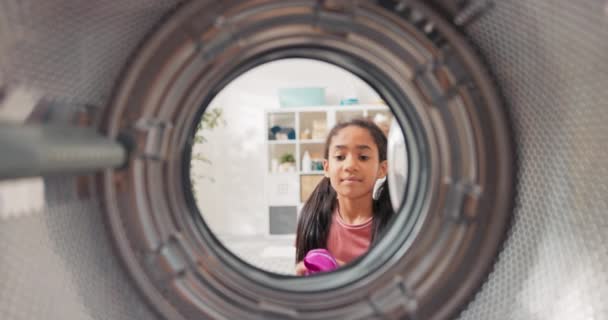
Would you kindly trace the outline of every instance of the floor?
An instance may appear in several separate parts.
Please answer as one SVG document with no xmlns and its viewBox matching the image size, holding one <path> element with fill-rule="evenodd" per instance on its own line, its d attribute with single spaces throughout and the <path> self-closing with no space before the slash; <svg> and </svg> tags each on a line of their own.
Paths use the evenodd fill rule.
<svg viewBox="0 0 608 320">
<path fill-rule="evenodd" d="M 246 262 L 254 266 L 267 271 L 281 274 L 294 275 L 295 257 L 295 234 L 288 236 L 218 236 L 230 250 Z"/>
</svg>

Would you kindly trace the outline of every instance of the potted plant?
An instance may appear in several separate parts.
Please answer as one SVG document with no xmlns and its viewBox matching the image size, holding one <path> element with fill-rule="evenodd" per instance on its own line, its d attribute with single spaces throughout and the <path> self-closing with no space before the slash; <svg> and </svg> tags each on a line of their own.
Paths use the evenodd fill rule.
<svg viewBox="0 0 608 320">
<path fill-rule="evenodd" d="M 291 153 L 285 153 L 280 157 L 279 162 L 280 163 L 279 168 L 279 172 L 294 172 L 295 170 L 295 158 L 293 154 Z"/>
</svg>

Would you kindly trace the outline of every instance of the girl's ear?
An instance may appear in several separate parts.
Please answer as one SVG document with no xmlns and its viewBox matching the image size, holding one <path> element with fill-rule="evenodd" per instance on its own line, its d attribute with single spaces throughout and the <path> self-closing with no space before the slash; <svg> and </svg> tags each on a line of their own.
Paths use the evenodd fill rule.
<svg viewBox="0 0 608 320">
<path fill-rule="evenodd" d="M 328 178 L 329 178 L 329 171 L 328 173 L 329 167 L 329 161 L 327 159 L 323 159 L 323 164 L 324 176 Z"/>
<path fill-rule="evenodd" d="M 378 171 L 377 179 L 380 179 L 386 177 L 388 168 L 387 160 L 383 160 L 385 161 L 381 161 L 380 164 Z"/>
</svg>

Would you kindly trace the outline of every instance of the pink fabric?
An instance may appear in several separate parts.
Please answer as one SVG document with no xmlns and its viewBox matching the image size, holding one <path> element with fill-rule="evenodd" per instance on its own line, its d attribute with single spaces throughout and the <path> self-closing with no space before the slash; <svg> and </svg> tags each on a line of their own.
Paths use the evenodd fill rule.
<svg viewBox="0 0 608 320">
<path fill-rule="evenodd" d="M 332 221 L 327 242 L 327 249 L 336 259 L 346 263 L 348 263 L 367 252 L 371 241 L 372 229 L 372 218 L 362 224 L 356 225 L 350 225 L 344 222 L 336 210 L 332 217 Z"/>
<path fill-rule="evenodd" d="M 306 275 L 322 272 L 326 272 L 331 271 L 338 268 L 338 264 L 333 256 L 327 250 L 323 249 L 313 249 L 308 252 L 305 257 L 303 261 L 307 270 Z"/>
</svg>

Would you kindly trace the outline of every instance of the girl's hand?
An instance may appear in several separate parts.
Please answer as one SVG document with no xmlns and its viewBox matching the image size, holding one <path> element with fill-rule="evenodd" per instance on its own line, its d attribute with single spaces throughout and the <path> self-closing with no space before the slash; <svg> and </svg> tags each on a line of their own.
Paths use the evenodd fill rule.
<svg viewBox="0 0 608 320">
<path fill-rule="evenodd" d="M 300 262 L 296 264 L 295 271 L 297 276 L 304 276 L 307 271 L 306 266 L 305 268 L 304 263 L 305 262 L 301 261 Z"/>
<path fill-rule="evenodd" d="M 302 261 L 298 263 L 297 262 L 295 269 L 296 275 L 299 276 L 304 276 L 307 271 L 307 269 L 304 265 L 304 262 Z M 336 259 L 337 264 L 338 262 L 339 267 L 343 266 L 345 263 L 342 261 L 338 259 Z"/>
</svg>

